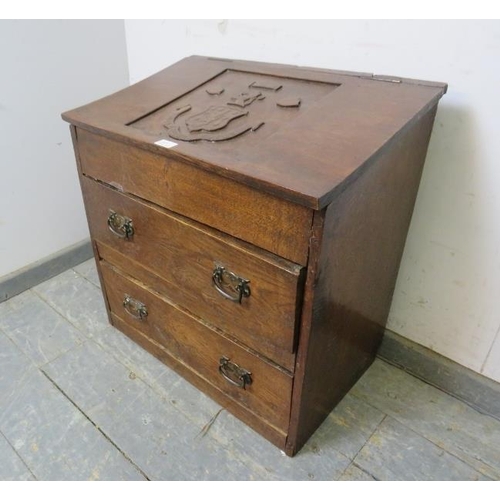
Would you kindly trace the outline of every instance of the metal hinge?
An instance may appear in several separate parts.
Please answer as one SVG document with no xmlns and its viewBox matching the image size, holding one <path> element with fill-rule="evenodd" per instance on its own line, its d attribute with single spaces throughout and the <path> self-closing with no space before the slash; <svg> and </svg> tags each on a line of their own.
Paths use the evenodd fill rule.
<svg viewBox="0 0 500 500">
<path fill-rule="evenodd" d="M 394 83 L 402 83 L 402 80 L 396 77 L 381 75 L 371 75 L 371 79 L 373 80 L 389 82 Z"/>
</svg>

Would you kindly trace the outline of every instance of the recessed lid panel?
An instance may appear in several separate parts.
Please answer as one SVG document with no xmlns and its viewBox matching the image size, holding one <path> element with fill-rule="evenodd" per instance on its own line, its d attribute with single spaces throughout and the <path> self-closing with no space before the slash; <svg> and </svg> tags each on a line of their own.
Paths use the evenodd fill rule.
<svg viewBox="0 0 500 500">
<path fill-rule="evenodd" d="M 136 120 L 128 125 L 158 137 L 176 141 L 199 143 L 202 148 L 207 142 L 211 148 L 220 147 L 218 143 L 237 140 L 238 144 L 249 141 L 257 144 L 284 126 L 287 126 L 299 116 L 309 110 L 315 102 L 339 86 L 334 84 L 265 75 L 256 73 L 227 70 L 183 96 Z"/>
</svg>

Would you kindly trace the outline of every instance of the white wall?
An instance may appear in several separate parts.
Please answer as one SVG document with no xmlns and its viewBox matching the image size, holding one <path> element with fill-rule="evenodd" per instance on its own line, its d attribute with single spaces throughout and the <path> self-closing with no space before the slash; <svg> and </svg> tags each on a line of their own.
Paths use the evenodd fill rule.
<svg viewBox="0 0 500 500">
<path fill-rule="evenodd" d="M 128 85 L 128 69 L 123 21 L 0 21 L 0 277 L 89 237 L 80 191 L 68 125 L 60 119 L 61 112 L 94 100 Z"/>
<path fill-rule="evenodd" d="M 499 382 L 500 374 L 500 216 L 500 110 L 498 94 L 500 87 L 500 23 L 496 21 L 445 22 L 441 21 L 230 21 L 125 21 L 131 83 L 135 82 L 188 55 L 195 54 L 378 73 L 449 82 L 449 92 L 441 101 L 388 324 L 389 328 Z"/>
</svg>

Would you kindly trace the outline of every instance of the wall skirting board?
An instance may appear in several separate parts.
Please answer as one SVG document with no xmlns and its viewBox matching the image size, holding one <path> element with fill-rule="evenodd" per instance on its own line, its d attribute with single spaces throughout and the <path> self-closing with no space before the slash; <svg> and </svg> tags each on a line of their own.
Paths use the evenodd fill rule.
<svg viewBox="0 0 500 500">
<path fill-rule="evenodd" d="M 383 341 L 378 353 L 378 357 L 389 363 L 398 367 L 427 383 L 463 401 L 479 411 L 500 420 L 500 384 L 448 359 L 389 330 L 386 330 Z M 87 239 L 8 275 L 0 278 L 0 303 L 91 258 L 93 254 L 90 241 Z"/>
<path fill-rule="evenodd" d="M 482 413 L 490 415 L 500 421 L 500 384 L 469 369 L 403 337 L 386 329 L 383 341 L 378 353 L 378 357 L 402 369 L 425 382 L 461 400 Z"/>
<path fill-rule="evenodd" d="M 0 303 L 40 283 L 49 279 L 54 276 L 91 258 L 93 255 L 92 247 L 89 239 L 86 239 L 19 270 L 0 278 Z"/>
</svg>

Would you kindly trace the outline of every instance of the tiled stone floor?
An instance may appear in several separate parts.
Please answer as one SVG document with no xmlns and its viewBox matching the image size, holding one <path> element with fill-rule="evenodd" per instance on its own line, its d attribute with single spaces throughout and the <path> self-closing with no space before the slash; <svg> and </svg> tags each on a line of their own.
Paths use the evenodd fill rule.
<svg viewBox="0 0 500 500">
<path fill-rule="evenodd" d="M 294 459 L 289 458 L 121 334 L 108 325 L 93 261 L 88 261 L 0 305 L 0 480 L 315 480 L 500 480 L 500 422 L 477 412 L 463 403 L 378 359 Z"/>
</svg>

